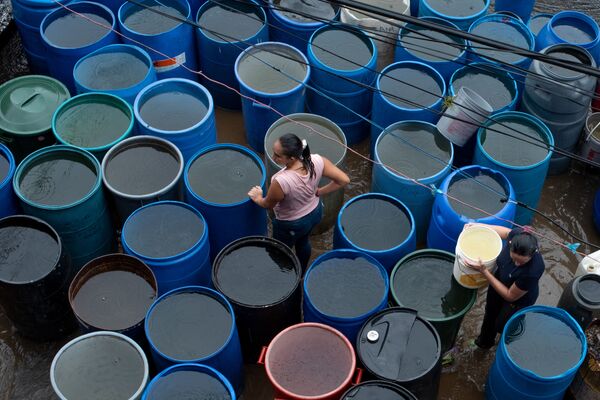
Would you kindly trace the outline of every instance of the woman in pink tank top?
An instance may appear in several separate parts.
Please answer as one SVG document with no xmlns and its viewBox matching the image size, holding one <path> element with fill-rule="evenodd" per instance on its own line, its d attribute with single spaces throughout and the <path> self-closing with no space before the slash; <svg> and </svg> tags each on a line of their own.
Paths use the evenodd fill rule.
<svg viewBox="0 0 600 400">
<path fill-rule="evenodd" d="M 320 222 L 322 215 L 322 207 L 319 197 L 325 195 L 345 186 L 350 181 L 347 175 L 333 164 L 330 160 L 317 154 L 311 154 L 306 141 L 293 134 L 289 133 L 280 137 L 273 145 L 273 160 L 284 168 L 273 175 L 267 195 L 263 197 L 262 189 L 258 186 L 253 187 L 248 194 L 251 199 L 261 207 L 274 210 L 275 216 L 273 223 L 273 237 L 294 249 L 304 271 L 311 254 L 309 235 L 313 228 Z M 319 188 L 318 184 L 323 175 L 332 181 L 324 186 Z"/>
</svg>

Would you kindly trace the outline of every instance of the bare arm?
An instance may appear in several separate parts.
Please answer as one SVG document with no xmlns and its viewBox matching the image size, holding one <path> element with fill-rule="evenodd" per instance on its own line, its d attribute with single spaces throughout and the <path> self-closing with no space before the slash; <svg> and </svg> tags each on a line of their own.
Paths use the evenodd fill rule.
<svg viewBox="0 0 600 400">
<path fill-rule="evenodd" d="M 510 233 L 512 229 L 503 226 L 486 224 L 480 223 L 467 223 L 466 225 L 465 223 L 465 228 L 469 227 L 470 226 L 484 226 L 496 231 L 502 240 L 506 240 L 508 238 L 508 234 Z"/>
<path fill-rule="evenodd" d="M 255 186 L 248 192 L 248 196 L 258 205 L 263 208 L 267 209 L 271 209 L 275 207 L 275 205 L 284 199 L 284 193 L 280 185 L 277 180 L 273 180 L 270 186 L 266 197 L 263 197 L 263 189 L 259 186 Z"/>
<path fill-rule="evenodd" d="M 333 164 L 331 161 L 324 157 L 322 157 L 324 162 L 324 166 L 323 175 L 331 180 L 328 184 L 324 186 L 317 189 L 317 196 L 323 196 L 327 194 L 335 191 L 347 185 L 350 181 L 350 180 L 347 174 Z"/>
<path fill-rule="evenodd" d="M 516 301 L 525 295 L 527 291 L 522 290 L 514 283 L 508 288 L 501 282 L 485 267 L 482 271 L 483 276 L 487 279 L 489 283 L 498 294 L 506 301 L 510 303 Z"/>
</svg>

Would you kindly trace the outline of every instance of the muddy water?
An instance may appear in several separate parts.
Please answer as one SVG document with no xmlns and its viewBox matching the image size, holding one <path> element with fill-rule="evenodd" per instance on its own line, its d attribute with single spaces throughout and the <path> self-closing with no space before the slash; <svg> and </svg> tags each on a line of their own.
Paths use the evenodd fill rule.
<svg viewBox="0 0 600 400">
<path fill-rule="evenodd" d="M 49 381 L 49 368 L 53 357 L 60 347 L 76 334 L 57 342 L 37 343 L 16 336 L 10 322 L 0 309 L 0 400 L 40 400 L 55 399 Z M 592 221 L 592 199 L 595 192 L 600 186 L 600 172 L 576 166 L 570 173 L 548 179 L 538 208 L 551 218 L 589 242 L 600 243 L 600 236 L 594 229 Z M 465 318 L 459 335 L 453 364 L 443 370 L 439 400 L 480 400 L 484 399 L 483 386 L 495 353 L 471 349 L 466 342 L 476 336 L 483 314 L 485 289 L 481 289 L 475 305 Z M 540 246 L 548 267 L 541 281 L 539 304 L 556 305 L 562 289 L 571 279 L 581 257 L 559 248 L 548 239 L 541 239 Z M 346 190 L 346 199 L 369 191 L 371 167 L 368 163 L 349 153 L 346 163 L 346 170 L 353 180 Z M 240 114 L 217 110 L 219 142 L 244 143 L 243 121 Z M 243 400 L 269 400 L 274 399 L 266 377 L 259 366 L 248 366 Z M 536 10 L 555 12 L 564 8 L 584 10 L 600 20 L 597 0 L 570 1 L 567 7 L 564 0 L 537 0 Z M 566 239 L 564 234 L 542 218 L 536 217 L 532 224 L 543 234 L 555 239 L 561 238 Z M 332 230 L 313 238 L 313 258 L 331 248 Z M 368 154 L 368 143 L 364 142 L 352 148 L 363 154 Z M 580 250 L 588 254 L 592 249 L 582 246 Z"/>
</svg>

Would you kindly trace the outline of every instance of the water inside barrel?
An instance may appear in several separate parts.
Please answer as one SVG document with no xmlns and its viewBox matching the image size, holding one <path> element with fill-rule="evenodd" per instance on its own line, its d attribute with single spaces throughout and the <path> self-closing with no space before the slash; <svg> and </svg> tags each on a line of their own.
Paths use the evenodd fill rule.
<svg viewBox="0 0 600 400">
<path fill-rule="evenodd" d="M 167 6 L 155 0 L 153 1 L 143 1 L 144 7 L 136 6 L 132 6 L 130 13 L 125 18 L 123 22 L 126 27 L 135 32 L 146 35 L 155 35 L 170 31 L 182 23 L 180 20 L 187 18 L 181 11 L 173 7 Z M 175 17 L 171 18 L 157 13 L 157 11 Z"/>
<path fill-rule="evenodd" d="M 141 386 L 144 376 L 144 366 L 142 357 L 131 344 L 122 339 L 109 336 L 94 336 L 77 342 L 66 349 L 58 359 L 54 373 L 57 385 L 64 397 L 70 400 L 129 400 Z"/>
<path fill-rule="evenodd" d="M 8 159 L 6 158 L 4 154 L 0 153 L 0 183 L 4 181 L 7 177 L 10 169 L 10 163 Z"/>
<path fill-rule="evenodd" d="M 302 23 L 317 23 L 323 20 L 334 20 L 337 10 L 331 3 L 315 0 L 275 0 L 274 2 L 275 6 L 299 12 L 299 14 L 289 11 L 279 10 L 279 13 L 292 20 Z"/>
<path fill-rule="evenodd" d="M 70 48 L 78 48 L 86 46 L 96 42 L 108 33 L 112 23 L 101 16 L 93 13 L 87 13 L 83 12 L 78 14 L 73 13 L 69 13 L 56 19 L 49 23 L 44 32 L 47 39 L 51 44 L 57 47 Z"/>
<path fill-rule="evenodd" d="M 540 312 L 527 312 L 512 320 L 506 328 L 505 335 L 505 344 L 509 355 L 515 364 L 524 369 L 532 372 L 541 377 L 551 377 L 563 374 L 575 366 L 581 357 L 583 349 L 582 343 L 576 332 L 565 322 L 554 316 Z"/>
<path fill-rule="evenodd" d="M 46 232 L 31 227 L 16 225 L 5 225 L 0 230 L 0 247 L 2 250 L 0 253 L 0 280 L 6 282 L 13 283 L 34 282 L 44 277 L 56 267 L 59 259 L 61 250 L 56 239 Z"/>
<path fill-rule="evenodd" d="M 508 82 L 501 78 L 491 70 L 487 71 L 489 67 L 483 67 L 486 69 L 470 68 L 462 74 L 456 76 L 452 83 L 454 93 L 457 94 L 461 87 L 467 87 L 481 96 L 492 106 L 493 110 L 498 110 L 507 106 L 513 101 L 515 95 L 513 87 L 509 86 Z"/>
<path fill-rule="evenodd" d="M 71 107 L 64 111 L 56 120 L 56 133 L 66 142 L 77 147 L 88 148 L 102 147 L 112 143 L 121 137 L 129 128 L 132 116 L 125 112 L 117 106 L 98 101 L 78 104 Z"/>
<path fill-rule="evenodd" d="M 534 36 L 537 36 L 542 29 L 549 21 L 552 17 L 553 16 L 546 16 L 542 15 L 540 16 L 536 16 L 530 19 L 528 26 Z"/>
<path fill-rule="evenodd" d="M 439 319 L 454 316 L 464 310 L 472 299 L 473 291 L 465 288 L 458 284 L 453 277 L 453 262 L 435 255 L 423 256 L 415 257 L 402 264 L 396 271 L 392 284 L 395 295 L 402 306 L 417 310 L 420 316 L 427 319 Z"/>
<path fill-rule="evenodd" d="M 376 151 L 381 162 L 399 172 L 415 179 L 419 179 L 433 176 L 445 168 L 450 159 L 450 152 L 451 146 L 448 140 L 441 135 L 435 128 L 424 124 L 401 124 L 380 137 Z"/>
<path fill-rule="evenodd" d="M 376 383 L 372 383 L 370 384 L 364 384 L 356 386 L 347 393 L 341 400 L 408 400 L 412 399 L 400 391 L 386 384 Z"/>
<path fill-rule="evenodd" d="M 410 233 L 411 227 L 410 220 L 405 211 L 387 199 L 375 198 L 362 198 L 349 204 L 344 210 L 341 216 L 341 226 L 344 233 L 351 243 L 361 248 L 369 250 L 384 250 L 391 249 L 399 245 L 405 241 Z"/>
<path fill-rule="evenodd" d="M 443 93 L 440 85 L 433 75 L 419 68 L 407 66 L 401 66 L 387 71 L 380 79 L 379 86 L 381 93 L 387 100 L 400 107 L 407 109 L 417 109 L 426 108 L 431 106 L 440 100 Z"/>
<path fill-rule="evenodd" d="M 289 91 L 300 85 L 307 75 L 307 67 L 301 63 L 299 56 L 290 50 L 276 46 L 270 46 L 267 51 L 257 48 L 249 51 L 243 56 L 238 64 L 237 72 L 239 77 L 244 84 L 256 91 L 268 93 L 280 93 Z"/>
<path fill-rule="evenodd" d="M 407 50 L 419 58 L 430 61 L 437 62 L 448 62 L 448 60 L 458 58 L 464 50 L 464 42 L 455 36 L 413 25 L 409 25 L 402 30 L 401 43 Z"/>
<path fill-rule="evenodd" d="M 582 25 L 579 20 L 567 18 L 564 18 L 551 25 L 552 29 L 555 33 L 555 34 L 568 43 L 575 44 L 586 44 L 592 42 L 596 37 L 595 33 L 590 32 L 591 26 L 587 29 L 582 29 Z"/>
<path fill-rule="evenodd" d="M 380 270 L 374 265 L 363 257 L 349 258 L 340 258 L 334 257 L 320 262 L 312 268 L 308 277 L 305 281 L 306 291 L 310 298 L 310 303 L 322 313 L 332 317 L 345 318 L 354 318 L 362 316 L 372 311 L 381 303 L 385 293 L 385 283 Z"/>
<path fill-rule="evenodd" d="M 426 0 L 426 3 L 434 10 L 441 14 L 452 17 L 465 17 L 472 16 L 479 13 L 484 9 L 486 4 L 485 0 Z"/>
<path fill-rule="evenodd" d="M 168 203 L 164 204 L 155 204 L 147 207 L 134 214 L 127 222 L 124 228 L 126 244 L 137 254 L 150 258 L 165 258 L 180 255 L 195 246 L 202 237 L 205 231 L 204 223 L 198 215 L 188 208 L 177 204 Z"/>
<path fill-rule="evenodd" d="M 473 34 L 496 41 L 499 40 L 503 43 L 529 51 L 531 43 L 527 39 L 524 32 L 518 29 L 516 24 L 507 23 L 499 21 L 486 21 L 473 27 L 472 32 Z M 473 43 L 474 49 L 476 53 L 483 57 L 489 57 L 494 62 L 502 62 L 512 64 L 517 63 L 525 58 L 521 55 L 517 54 L 513 52 L 497 50 L 477 43 Z"/>
<path fill-rule="evenodd" d="M 367 38 L 357 34 L 356 32 L 340 28 L 326 29 L 314 37 L 310 45 L 316 58 L 325 65 L 335 70 L 350 71 L 360 69 L 367 65 L 373 56 L 373 51 Z"/>
<path fill-rule="evenodd" d="M 573 51 L 573 49 L 560 49 L 560 48 L 548 52 L 549 56 L 571 63 L 582 64 L 582 59 L 584 56 L 578 51 Z M 582 74 L 578 72 L 573 70 L 550 64 L 544 62 L 544 67 L 550 71 L 557 75 L 561 78 L 566 80 L 574 78 Z M 586 59 L 586 64 L 590 66 L 590 61 Z"/>
<path fill-rule="evenodd" d="M 539 142 L 546 143 L 544 138 L 540 135 L 539 128 L 532 124 L 524 121 L 506 120 L 507 119 L 490 124 L 483 132 L 481 138 L 481 142 L 484 149 L 491 158 L 499 162 L 512 166 L 524 167 L 534 165 L 545 159 L 549 151 L 548 147 Z"/>
<path fill-rule="evenodd" d="M 82 199 L 91 192 L 97 181 L 98 177 L 93 164 L 82 156 L 73 154 L 69 152 L 60 152 L 62 153 L 37 157 L 24 168 L 19 184 L 19 189 L 24 198 L 35 203 L 48 206 L 62 206 L 69 205 Z"/>
<path fill-rule="evenodd" d="M 177 176 L 180 166 L 179 160 L 161 144 L 141 143 L 133 146 L 128 146 L 117 152 L 113 156 L 105 165 L 105 175 L 108 182 L 115 190 L 132 195 L 145 195 L 154 193 L 165 188 L 174 181 Z"/>
<path fill-rule="evenodd" d="M 179 131 L 191 128 L 201 122 L 205 117 L 208 111 L 207 100 L 202 99 L 195 95 L 181 91 L 172 90 L 167 92 L 160 93 L 150 96 L 141 106 L 139 112 L 143 121 L 142 123 L 156 129 L 166 131 Z"/>
<path fill-rule="evenodd" d="M 453 210 L 459 215 L 463 215 L 469 219 L 476 219 L 488 217 L 489 214 L 494 215 L 504 208 L 504 204 L 500 201 L 508 196 L 508 194 L 504 186 L 493 177 L 480 171 L 475 174 L 465 171 L 466 176 L 458 173 L 450 183 L 447 190 L 448 197 L 448 201 Z M 458 199 L 486 212 L 479 211 L 456 200 L 454 198 Z"/>
<path fill-rule="evenodd" d="M 162 377 L 154 382 L 147 392 L 147 400 L 162 400 L 171 399 L 175 400 L 196 399 L 201 400 L 205 399 L 210 400 L 232 400 L 229 392 L 222 382 L 210 375 L 200 371 L 186 370 L 178 369 Z"/>
<path fill-rule="evenodd" d="M 268 366 L 274 381 L 290 392 L 300 396 L 318 396 L 329 393 L 340 388 L 351 372 L 352 362 L 352 354 L 343 340 L 332 332 L 316 327 L 304 327 L 286 332 L 285 337 L 281 337 L 281 343 L 276 347 L 272 346 L 269 355 Z"/>
<path fill-rule="evenodd" d="M 222 42 L 241 41 L 248 39 L 256 35 L 265 25 L 264 17 L 260 14 L 258 6 L 230 1 L 220 4 L 214 3 L 201 14 L 198 20 L 198 24 L 202 27 L 201 31 L 208 37 L 214 40 Z"/>
<path fill-rule="evenodd" d="M 130 271 L 118 270 L 113 270 L 100 273 L 89 278 L 79 289 L 72 302 L 72 306 L 77 316 L 87 324 L 103 330 L 123 330 L 134 326 L 143 320 L 149 308 L 156 296 L 156 292 L 147 280 L 141 276 Z"/>
<path fill-rule="evenodd" d="M 184 292 L 174 294 L 165 298 L 158 302 L 152 311 L 147 322 L 147 334 L 154 347 L 163 354 L 177 360 L 194 360 L 206 357 L 220 350 L 228 340 L 233 324 L 233 317 L 221 302 L 209 295 L 201 293 Z"/>
<path fill-rule="evenodd" d="M 249 155 L 233 149 L 216 149 L 205 153 L 195 159 L 190 166 L 188 172 L 188 181 L 193 192 L 206 201 L 219 204 L 233 204 L 248 200 L 248 189 L 261 183 L 264 174 L 256 161 Z"/>
<path fill-rule="evenodd" d="M 231 250 L 224 254 L 219 264 L 215 269 L 216 279 L 220 291 L 228 298 L 238 303 L 253 306 L 263 306 L 275 304 L 288 297 L 297 285 L 299 272 L 290 256 L 278 247 L 265 244 L 249 244 Z"/>
<path fill-rule="evenodd" d="M 112 52 L 99 54 L 83 59 L 76 70 L 74 71 L 76 79 L 79 83 L 87 88 L 98 91 L 105 90 L 115 90 L 129 88 L 138 84 L 144 80 L 148 73 L 149 69 L 148 63 L 136 55 L 125 52 Z"/>
</svg>

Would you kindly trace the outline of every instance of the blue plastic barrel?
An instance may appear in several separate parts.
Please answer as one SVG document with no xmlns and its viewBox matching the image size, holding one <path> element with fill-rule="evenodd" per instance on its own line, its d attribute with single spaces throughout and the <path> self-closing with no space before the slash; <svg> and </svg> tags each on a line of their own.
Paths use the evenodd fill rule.
<svg viewBox="0 0 600 400">
<path fill-rule="evenodd" d="M 175 144 L 180 150 L 185 160 L 189 160 L 193 155 L 201 149 L 216 143 L 216 125 L 215 114 L 212 96 L 205 87 L 191 80 L 178 78 L 171 78 L 158 81 L 144 88 L 137 96 L 134 103 L 134 111 L 140 134 L 159 137 Z"/>
<path fill-rule="evenodd" d="M 546 125 L 536 117 L 522 112 L 509 111 L 494 115 L 494 121 L 489 121 L 478 130 L 476 146 L 473 163 L 499 171 L 507 177 L 515 190 L 516 200 L 524 203 L 533 208 L 537 207 L 549 166 L 549 162 L 552 155 L 551 147 L 555 145 L 552 134 Z M 522 225 L 530 222 L 533 212 L 520 207 L 516 211 L 515 222 Z M 482 144 L 493 139 L 502 139 L 504 147 L 498 148 L 496 157 L 488 152 L 497 146 L 490 142 L 491 147 L 487 149 Z M 487 130 L 491 126 L 494 130 L 487 138 Z M 531 158 L 531 162 L 527 161 Z"/>
<path fill-rule="evenodd" d="M 374 158 L 376 162 L 373 167 L 371 191 L 383 193 L 393 196 L 405 204 L 411 212 L 414 218 L 418 244 L 425 241 L 428 226 L 434 199 L 430 185 L 438 186 L 450 172 L 454 155 L 454 147 L 437 129 L 433 124 L 421 121 L 403 121 L 391 125 L 378 137 L 374 147 Z M 425 187 L 416 184 L 410 178 L 415 179 Z"/>
<path fill-rule="evenodd" d="M 269 40 L 269 33 L 265 11 L 253 0 L 247 3 L 230 0 L 217 2 L 207 1 L 200 8 L 196 17 L 196 21 L 202 28 L 195 28 L 198 50 L 200 55 L 199 60 L 200 67 L 205 76 L 218 81 L 239 90 L 239 84 L 235 76 L 234 67 L 235 62 L 240 53 L 251 45 Z M 217 106 L 232 109 L 241 109 L 240 95 L 229 89 L 202 77 L 201 82 L 211 93 Z M 219 19 L 212 23 L 210 19 L 219 14 Z M 225 18 L 229 19 L 226 24 L 223 24 Z M 235 28 L 240 24 L 244 28 Z"/>
<path fill-rule="evenodd" d="M 99 161 L 89 152 L 72 146 L 57 145 L 40 149 L 26 157 L 17 167 L 13 181 L 13 186 L 25 214 L 40 218 L 50 224 L 60 235 L 76 270 L 94 258 L 114 251 L 116 247 L 113 228 L 106 200 L 102 189 L 101 170 Z"/>
<path fill-rule="evenodd" d="M 185 201 L 200 211 L 205 218 L 211 233 L 209 237 L 212 259 L 227 245 L 233 241 L 242 237 L 267 234 L 267 217 L 266 210 L 255 204 L 247 195 L 247 191 L 254 186 L 260 186 L 265 190 L 266 172 L 263 162 L 255 153 L 243 146 L 232 144 L 217 144 L 206 148 L 195 154 L 187 163 L 184 171 L 185 193 Z"/>
<path fill-rule="evenodd" d="M 364 322 L 374 314 L 386 308 L 388 299 L 389 287 L 388 271 L 375 259 L 364 253 L 349 249 L 339 249 L 327 252 L 315 259 L 305 274 L 303 290 L 303 317 L 305 322 L 314 322 L 326 324 L 338 330 L 353 344 L 355 344 L 358 333 Z"/>
<path fill-rule="evenodd" d="M 269 127 L 283 115 L 304 112 L 304 106 L 306 95 L 305 85 L 309 80 L 311 69 L 305 56 L 297 49 L 287 44 L 274 42 L 264 42 L 250 47 L 243 51 L 238 57 L 235 64 L 235 73 L 243 96 L 248 96 L 242 98 L 242 108 L 247 142 L 254 151 L 262 153 L 265 135 Z M 273 111 L 271 107 L 279 112 Z"/>
<path fill-rule="evenodd" d="M 409 0 L 410 4 L 410 15 L 414 17 L 418 17 L 419 15 L 419 0 Z"/>
<path fill-rule="evenodd" d="M 185 23 L 163 16 L 159 17 L 150 10 L 146 10 L 133 3 L 125 2 L 120 8 L 118 13 L 119 29 L 129 39 L 124 39 L 125 43 L 137 44 L 141 43 L 153 49 L 148 51 L 154 63 L 158 79 L 173 78 L 184 78 L 198 81 L 197 75 L 190 71 L 197 71 L 197 52 L 194 38 L 193 25 Z M 176 18 L 189 20 L 193 18 L 191 12 L 190 5 L 187 0 L 163 0 L 158 3 L 147 0 L 141 2 L 147 6 L 157 8 L 161 11 L 176 16 Z M 137 26 L 137 22 L 145 19 L 152 22 L 153 28 L 142 24 Z M 156 27 L 157 23 L 161 23 L 164 25 Z M 136 13 L 140 17 L 135 17 Z"/>
<path fill-rule="evenodd" d="M 418 25 L 409 23 L 399 30 L 398 40 L 395 49 L 394 62 L 409 61 L 418 61 L 426 64 L 432 67 L 440 73 L 447 83 L 455 71 L 465 65 L 467 57 L 466 48 L 466 41 L 458 37 L 422 27 Z M 454 24 L 446 20 L 435 17 L 423 17 L 420 19 L 455 29 L 460 29 Z M 411 6 L 417 1 L 411 1 Z"/>
<path fill-rule="evenodd" d="M 414 219 L 410 211 L 403 203 L 391 196 L 380 193 L 366 193 L 350 199 L 339 211 L 334 231 L 333 242 L 334 249 L 348 248 L 360 251 L 371 256 L 381 263 L 389 273 L 399 259 L 416 250 L 416 235 Z M 405 237 L 398 236 L 385 239 L 397 244 L 392 247 L 382 249 L 366 248 L 366 243 L 355 243 L 357 237 L 365 235 L 372 236 L 374 232 L 369 232 L 370 228 L 377 232 L 386 221 L 397 227 L 402 223 L 406 223 L 402 233 L 407 232 Z M 367 214 L 363 224 L 355 226 L 357 236 L 353 240 L 345 230 L 346 219 L 357 213 L 362 213 L 366 211 L 373 211 Z M 371 209 L 366 205 L 364 210 L 360 205 L 361 201 L 368 205 L 365 201 L 373 200 L 383 202 L 387 207 L 395 209 L 396 214 L 392 214 L 390 210 L 380 210 L 378 214 L 374 212 L 375 206 Z M 350 209 L 358 205 L 355 212 Z M 400 217 L 398 211 L 403 214 L 404 218 Z M 348 225 L 353 222 L 351 220 L 347 220 Z M 400 233 L 398 230 L 393 233 Z"/>
<path fill-rule="evenodd" d="M 436 193 L 427 238 L 427 247 L 447 251 L 451 253 L 455 252 L 457 239 L 466 223 L 475 221 L 481 223 L 511 227 L 511 223 L 506 221 L 514 221 L 517 206 L 513 203 L 516 197 L 514 189 L 508 179 L 500 172 L 484 167 L 474 165 L 461 168 L 448 175 L 440 187 L 441 193 Z M 456 189 L 457 193 L 449 193 L 464 202 L 477 207 L 492 214 L 491 216 L 469 207 L 447 197 L 448 189 L 455 184 L 460 185 L 462 180 L 463 189 Z M 502 199 L 509 199 L 513 201 L 502 204 Z M 453 203 L 458 210 L 453 208 Z"/>
<path fill-rule="evenodd" d="M 471 0 L 467 1 L 461 0 L 419 0 L 418 12 L 420 17 L 433 16 L 447 20 L 455 24 L 461 29 L 466 31 L 473 22 L 480 17 L 486 14 L 490 5 L 490 0 Z"/>
<path fill-rule="evenodd" d="M 15 159 L 10 151 L 5 145 L 0 143 L 0 218 L 16 214 L 18 211 L 17 204 L 12 182 L 16 167 Z"/>
<path fill-rule="evenodd" d="M 539 33 L 536 42 L 536 50 L 539 51 L 551 45 L 565 43 L 576 45 L 584 48 L 593 56 L 597 64 L 600 64 L 600 28 L 597 22 L 588 15 L 577 11 L 561 11 L 553 16 L 550 20 Z"/>
<path fill-rule="evenodd" d="M 148 265 L 156 277 L 159 295 L 178 288 L 191 285 L 211 286 L 211 273 L 209 237 L 209 229 L 202 214 L 192 206 L 181 202 L 171 201 L 160 201 L 140 208 L 131 214 L 123 226 L 121 240 L 124 252 L 138 258 Z"/>
<path fill-rule="evenodd" d="M 536 41 L 536 49 L 539 48 L 538 41 L 538 34 L 550 20 L 554 14 L 546 13 L 541 13 L 535 15 L 531 17 L 527 24 Z"/>
<path fill-rule="evenodd" d="M 519 16 L 523 22 L 528 23 L 536 0 L 521 0 L 517 1 L 511 0 L 496 0 L 494 7 L 495 11 L 508 11 L 513 13 Z"/>
<path fill-rule="evenodd" d="M 443 76 L 430 66 L 420 62 L 406 61 L 392 64 L 385 68 L 378 77 L 376 83 L 376 91 L 373 95 L 371 120 L 376 124 L 371 125 L 371 155 L 377 138 L 385 128 L 396 122 L 410 120 L 418 120 L 426 122 L 435 123 L 440 119 L 443 103 L 443 99 L 446 92 L 446 85 Z"/>
<path fill-rule="evenodd" d="M 76 89 L 73 76 L 73 70 L 74 66 L 80 58 L 101 47 L 119 42 L 119 38 L 114 30 L 116 26 L 115 17 L 109 8 L 98 3 L 82 1 L 74 3 L 69 6 L 70 10 L 63 8 L 58 9 L 47 15 L 42 21 L 40 27 L 40 34 L 46 47 L 46 62 L 51 76 L 59 80 L 66 85 L 71 93 L 75 93 Z M 85 15 L 89 18 L 94 19 L 95 24 L 81 16 L 72 14 L 74 12 Z M 60 33 L 64 29 L 69 29 L 69 34 Z"/>
<path fill-rule="evenodd" d="M 274 42 L 279 42 L 288 44 L 299 50 L 305 55 L 307 54 L 307 44 L 311 36 L 316 30 L 330 22 L 339 20 L 340 11 L 338 7 L 331 3 L 322 3 L 318 1 L 287 2 L 287 7 L 280 4 L 280 0 L 268 0 L 268 14 L 270 25 L 270 40 Z M 302 14 L 295 14 L 290 10 L 298 10 Z M 322 9 L 317 8 L 322 4 Z"/>
<path fill-rule="evenodd" d="M 335 25 L 327 25 L 316 30 L 311 37 L 308 44 L 307 57 L 312 68 L 310 81 L 311 86 L 321 91 L 309 90 L 307 97 L 307 108 L 311 112 L 328 118 L 337 124 L 343 131 L 350 145 L 358 143 L 368 136 L 368 123 L 357 115 L 368 116 L 371 111 L 372 92 L 370 89 L 376 76 L 377 49 L 372 39 L 360 30 L 349 26 Z M 359 82 L 364 85 L 354 84 L 350 80 Z M 334 53 L 344 58 L 336 58 Z M 339 102 L 350 109 L 342 107 Z"/>
<path fill-rule="evenodd" d="M 598 232 L 599 231 L 600 233 L 600 190 L 598 191 L 597 191 L 594 199 L 593 218 L 594 224 Z"/>
<path fill-rule="evenodd" d="M 126 3 L 128 1 L 126 0 L 97 0 L 96 2 L 100 3 L 109 8 L 116 18 L 118 14 L 118 11 L 122 4 Z"/>
<path fill-rule="evenodd" d="M 145 321 L 145 331 L 150 347 L 151 355 L 157 370 L 161 371 L 174 364 L 191 363 L 203 364 L 214 368 L 227 378 L 236 392 L 240 394 L 243 383 L 242 360 L 241 348 L 235 321 L 234 309 L 224 296 L 214 290 L 199 286 L 187 286 L 166 293 L 157 299 L 149 309 Z"/>
<path fill-rule="evenodd" d="M 157 80 L 156 72 L 151 59 L 147 52 L 138 46 L 121 44 L 116 44 L 103 47 L 83 57 L 75 64 L 73 72 L 76 89 L 78 94 L 89 92 L 106 92 L 120 97 L 133 106 L 135 98 L 142 89 Z"/>
<path fill-rule="evenodd" d="M 174 365 L 162 371 L 151 380 L 145 390 L 142 400 L 159 400 L 173 398 L 179 398 L 193 394 L 212 396 L 227 396 L 231 400 L 236 400 L 237 397 L 233 388 L 225 376 L 215 369 L 206 365 L 191 363 L 183 363 Z M 204 383 L 207 387 L 202 387 Z"/>
<path fill-rule="evenodd" d="M 564 310 L 558 308 L 545 306 L 531 306 L 517 312 L 508 322 L 505 327 L 496 353 L 496 357 L 489 373 L 486 385 L 486 399 L 491 400 L 517 399 L 528 400 L 561 400 L 586 356 L 588 347 L 586 337 L 582 329 L 573 318 Z M 519 340 L 523 341 L 528 329 L 536 331 L 527 335 L 529 341 L 536 339 L 535 344 L 530 343 L 521 358 L 526 359 L 529 353 L 532 364 L 540 363 L 540 353 L 547 353 L 547 357 L 541 357 L 549 364 L 548 359 L 553 357 L 563 361 L 567 356 L 572 365 L 567 366 L 565 362 L 563 367 L 555 365 L 545 365 L 543 373 L 531 369 L 529 365 L 522 365 L 521 360 L 515 360 L 508 348 Z M 554 329 L 539 333 L 541 324 L 560 328 L 560 332 L 569 337 L 569 342 L 574 341 L 579 342 L 579 346 L 562 347 L 560 341 L 565 339 L 552 337 L 560 335 Z M 575 347 L 579 347 L 579 354 L 576 353 Z M 547 321 L 553 321 L 551 326 Z M 531 337 L 537 333 L 537 338 Z M 539 364 L 533 368 L 540 368 Z"/>
</svg>

